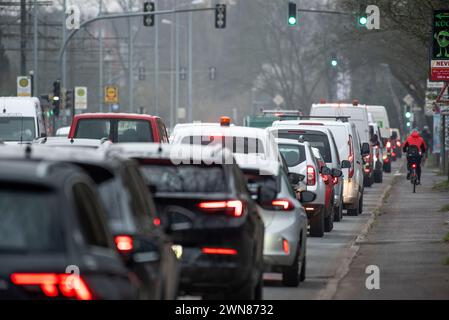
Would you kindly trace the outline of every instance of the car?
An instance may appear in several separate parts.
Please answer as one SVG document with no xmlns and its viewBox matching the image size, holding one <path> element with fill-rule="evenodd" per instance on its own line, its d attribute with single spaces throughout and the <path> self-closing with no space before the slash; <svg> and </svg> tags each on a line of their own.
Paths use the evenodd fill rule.
<svg viewBox="0 0 449 320">
<path fill-rule="evenodd" d="M 39 144 L 47 146 L 60 147 L 76 147 L 93 149 L 106 148 L 112 144 L 111 140 L 103 139 L 100 140 L 96 139 L 69 139 L 66 137 L 47 137 L 43 138 L 37 139 L 32 144 Z"/>
<path fill-rule="evenodd" d="M 70 130 L 70 126 L 64 126 L 66 127 L 62 127 L 58 129 L 57 130 L 55 136 L 58 137 L 68 137 Z"/>
<path fill-rule="evenodd" d="M 328 168 L 335 169 L 334 173 L 341 170 L 341 166 L 340 155 L 335 140 L 336 139 L 332 131 L 323 124 L 322 122 L 314 120 L 305 120 L 309 117 L 305 117 L 305 119 L 294 121 L 290 120 L 286 121 L 278 121 L 273 124 L 273 129 L 270 129 L 275 136 L 285 137 L 289 138 L 290 134 L 284 130 L 295 130 L 300 129 L 302 138 L 306 141 L 313 147 L 317 147 L 324 159 Z M 331 179 L 333 180 L 335 199 L 333 199 L 334 207 L 334 221 L 340 222 L 343 217 L 343 179 L 335 176 Z M 294 134 L 293 138 L 297 138 L 298 136 Z"/>
<path fill-rule="evenodd" d="M 383 144 L 382 133 L 377 123 L 370 123 L 370 138 L 377 134 L 378 140 L 377 138 L 378 144 L 372 144 L 373 152 L 372 154 L 373 158 L 373 163 L 374 167 L 370 168 L 373 172 L 373 179 L 374 183 L 382 183 L 383 179 L 384 165 L 387 158 L 385 153 L 384 155 L 384 148 Z M 367 167 L 365 166 L 364 170 L 367 170 Z M 366 160 L 365 163 L 369 163 Z"/>
<path fill-rule="evenodd" d="M 38 98 L 26 97 L 0 97 L 0 140 L 7 144 L 14 144 L 31 143 L 34 139 L 47 136 L 46 129 L 41 106 Z"/>
<path fill-rule="evenodd" d="M 308 220 L 304 208 L 298 200 L 292 184 L 297 184 L 306 177 L 293 173 L 288 176 L 279 162 L 273 162 L 258 155 L 250 154 L 234 154 L 237 163 L 245 175 L 249 188 L 256 195 L 259 188 L 269 188 L 273 194 L 269 197 L 273 200 L 259 203 L 260 209 L 265 226 L 264 257 L 265 271 L 282 272 L 282 281 L 285 286 L 295 287 L 306 278 L 306 257 Z M 307 202 L 304 198 L 304 192 L 300 192 L 300 198 L 304 203 L 314 201 L 315 193 Z"/>
<path fill-rule="evenodd" d="M 315 193 L 315 199 L 306 204 L 305 208 L 310 226 L 310 236 L 315 237 L 323 237 L 325 231 L 330 232 L 333 226 L 332 211 L 330 203 L 326 202 L 326 192 L 327 188 L 325 183 L 321 176 L 320 168 L 314 155 L 312 148 L 308 142 L 299 142 L 293 139 L 276 139 L 279 149 L 286 161 L 289 172 L 305 176 L 303 189 Z M 298 153 L 298 158 L 293 160 L 293 153 Z"/>
<path fill-rule="evenodd" d="M 118 254 L 111 234 L 108 228 L 103 207 L 92 180 L 78 167 L 53 161 L 30 161 L 24 156 L 13 161 L 4 159 L 0 160 L 0 243 L 0 282 L 2 286 L 0 292 L 0 299 L 16 300 L 57 299 L 83 300 L 104 299 L 117 300 L 138 298 L 138 287 Z"/>
<path fill-rule="evenodd" d="M 199 295 L 206 299 L 238 299 L 250 300 L 262 298 L 264 225 L 257 206 L 247 188 L 245 178 L 229 151 L 220 145 L 208 147 L 185 144 L 118 144 L 108 148 L 107 153 L 125 155 L 138 161 L 148 187 L 153 190 L 158 214 L 165 229 L 171 236 L 175 244 L 182 247 L 182 262 L 180 291 L 182 294 Z M 261 188 L 257 202 L 272 201 L 266 196 L 270 192 Z"/>
<path fill-rule="evenodd" d="M 75 116 L 72 122 L 68 138 L 95 139 L 99 140 L 104 138 L 109 140 L 114 143 L 143 142 L 155 142 L 168 143 L 168 137 L 165 125 L 160 117 L 142 114 L 118 113 L 83 113 Z"/>
<path fill-rule="evenodd" d="M 382 138 L 388 138 L 390 135 L 390 124 L 388 114 L 386 109 L 384 106 L 372 105 L 367 105 L 366 107 L 369 113 L 371 113 L 373 118 L 373 122 L 377 124 L 380 130 L 381 135 L 379 135 L 379 139 L 382 140 Z M 385 143 L 385 140 L 381 141 Z"/>
<path fill-rule="evenodd" d="M 290 110 L 263 110 L 261 115 L 251 116 L 247 116 L 244 120 L 244 126 L 250 127 L 261 128 L 267 128 L 271 126 L 273 122 L 281 119 L 286 120 L 290 119 L 294 120 L 295 119 L 302 114 L 300 111 Z"/>
<path fill-rule="evenodd" d="M 394 149 L 395 157 L 400 158 L 398 159 L 402 158 L 402 142 L 400 132 L 400 130 L 396 128 L 392 128 L 391 130 L 391 134 L 392 142 L 394 146 Z"/>
<path fill-rule="evenodd" d="M 164 233 L 156 214 L 156 208 L 152 197 L 144 182 L 143 178 L 136 163 L 128 159 L 123 159 L 119 157 L 106 157 L 104 152 L 77 147 L 67 148 L 52 147 L 37 145 L 33 145 L 26 148 L 12 148 L 2 147 L 1 159 L 15 160 L 25 156 L 30 161 L 52 161 L 76 166 L 83 170 L 92 180 L 98 192 L 99 197 L 105 209 L 106 217 L 118 251 L 133 277 L 140 283 L 138 297 L 145 300 L 149 299 L 156 300 L 166 299 L 171 300 L 176 299 L 177 295 L 180 267 L 173 248 L 173 241 Z"/>
</svg>

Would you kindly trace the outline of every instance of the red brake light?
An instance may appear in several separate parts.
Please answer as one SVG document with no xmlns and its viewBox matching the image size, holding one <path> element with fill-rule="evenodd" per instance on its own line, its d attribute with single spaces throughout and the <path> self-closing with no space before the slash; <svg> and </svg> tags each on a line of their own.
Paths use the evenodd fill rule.
<svg viewBox="0 0 449 320">
<path fill-rule="evenodd" d="M 207 211 L 216 211 L 225 210 L 226 212 L 230 211 L 229 214 L 234 217 L 241 217 L 243 213 L 243 205 L 242 201 L 236 200 L 233 200 L 229 201 L 219 201 L 203 202 L 199 203 L 198 207 Z"/>
<path fill-rule="evenodd" d="M 396 153 L 394 152 L 392 152 L 392 156 L 395 157 L 396 155 Z"/>
<path fill-rule="evenodd" d="M 161 221 L 160 218 L 154 218 L 153 223 L 155 226 L 160 226 L 161 225 Z"/>
<path fill-rule="evenodd" d="M 339 182 L 338 177 L 333 177 L 332 181 L 334 185 L 338 184 L 338 180 Z"/>
<path fill-rule="evenodd" d="M 202 248 L 202 252 L 203 254 L 222 255 L 237 255 L 237 250 L 233 249 L 225 248 L 213 248 L 205 247 L 207 248 Z"/>
<path fill-rule="evenodd" d="M 321 175 L 323 180 L 327 185 L 329 182 L 329 177 L 327 175 L 323 175 L 324 174 Z"/>
<path fill-rule="evenodd" d="M 279 210 L 286 211 L 290 211 L 294 209 L 294 204 L 288 199 L 277 199 L 272 201 L 272 206 L 278 208 Z"/>
<path fill-rule="evenodd" d="M 349 155 L 348 160 L 350 161 L 351 165 L 351 167 L 349 171 L 349 178 L 352 178 L 354 174 L 355 170 L 354 161 L 354 156 L 353 141 L 352 136 L 349 136 L 349 142 L 348 140 L 349 148 Z"/>
<path fill-rule="evenodd" d="M 61 293 L 64 297 L 71 298 L 75 298 L 79 300 L 93 300 L 92 294 L 84 280 L 78 276 L 67 274 L 56 274 L 52 273 L 48 274 L 28 273 L 15 273 L 11 275 L 11 280 L 15 285 L 26 286 L 39 286 L 44 294 L 48 297 L 57 297 Z"/>
<path fill-rule="evenodd" d="M 132 237 L 128 236 L 116 236 L 115 239 L 115 241 L 118 251 L 124 253 L 129 252 L 133 250 L 133 241 Z"/>
<path fill-rule="evenodd" d="M 412 168 L 415 169 L 417 168 L 417 165 L 416 164 L 412 164 Z"/>
<path fill-rule="evenodd" d="M 402 142 L 398 141 L 396 143 L 398 147 L 401 147 L 401 143 Z"/>
<path fill-rule="evenodd" d="M 314 186 L 316 183 L 316 177 L 315 168 L 312 166 L 307 166 L 307 185 L 310 186 Z"/>
<path fill-rule="evenodd" d="M 289 246 L 289 242 L 288 241 L 284 239 L 283 242 L 283 249 L 286 254 L 289 254 L 290 250 Z"/>
</svg>

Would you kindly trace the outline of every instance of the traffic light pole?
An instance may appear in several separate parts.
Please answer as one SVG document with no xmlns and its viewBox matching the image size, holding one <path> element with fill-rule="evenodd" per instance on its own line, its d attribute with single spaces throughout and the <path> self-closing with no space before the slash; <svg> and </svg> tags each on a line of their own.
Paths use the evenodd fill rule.
<svg viewBox="0 0 449 320">
<path fill-rule="evenodd" d="M 68 44 L 73 37 L 78 33 L 78 31 L 93 23 L 97 21 L 109 20 L 123 18 L 141 17 L 145 16 L 149 14 L 148 12 L 130 12 L 126 13 L 115 14 L 105 15 L 101 15 L 91 19 L 87 20 L 80 24 L 79 29 L 72 30 L 68 35 L 68 36 L 63 39 L 63 43 L 59 52 L 58 57 L 58 63 L 60 67 L 60 70 L 65 70 L 65 61 L 64 57 L 67 49 Z M 193 12 L 208 11 L 216 11 L 216 7 L 209 7 L 205 8 L 179 9 L 166 10 L 154 11 L 150 13 L 153 15 L 167 15 L 172 14 Z M 64 28 L 65 31 L 65 25 Z"/>
</svg>

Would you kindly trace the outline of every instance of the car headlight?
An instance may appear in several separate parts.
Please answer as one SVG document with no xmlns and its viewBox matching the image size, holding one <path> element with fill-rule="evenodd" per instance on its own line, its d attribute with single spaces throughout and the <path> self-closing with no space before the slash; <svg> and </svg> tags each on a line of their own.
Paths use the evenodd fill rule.
<svg viewBox="0 0 449 320">
<path fill-rule="evenodd" d="M 172 245 L 172 249 L 176 256 L 179 261 L 182 258 L 183 250 L 182 246 L 180 245 Z"/>
</svg>

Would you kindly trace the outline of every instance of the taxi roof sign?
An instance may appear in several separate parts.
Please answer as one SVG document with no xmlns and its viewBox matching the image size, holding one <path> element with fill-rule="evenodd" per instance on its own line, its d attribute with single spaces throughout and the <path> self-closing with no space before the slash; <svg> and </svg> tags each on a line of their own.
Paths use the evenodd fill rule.
<svg viewBox="0 0 449 320">
<path fill-rule="evenodd" d="M 223 126 L 230 126 L 231 124 L 231 118 L 226 116 L 222 116 L 220 119 L 220 125 Z"/>
</svg>

